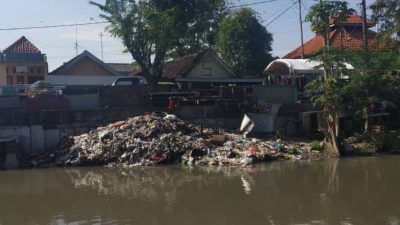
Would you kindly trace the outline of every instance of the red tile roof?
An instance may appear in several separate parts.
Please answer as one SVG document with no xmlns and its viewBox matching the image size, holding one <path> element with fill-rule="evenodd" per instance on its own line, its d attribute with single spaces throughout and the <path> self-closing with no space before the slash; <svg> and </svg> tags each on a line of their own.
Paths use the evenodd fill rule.
<svg viewBox="0 0 400 225">
<path fill-rule="evenodd" d="M 345 30 L 342 34 L 342 39 L 340 36 L 340 32 L 335 33 L 337 34 L 332 38 L 331 42 L 333 46 L 341 47 L 339 46 L 341 46 L 350 48 L 355 50 L 359 50 L 363 49 L 363 37 L 362 30 L 349 30 L 351 31 Z M 371 46 L 376 46 L 377 44 L 377 38 L 376 40 L 377 35 L 376 33 L 372 31 L 368 31 L 367 35 L 368 39 L 368 45 Z"/>
<path fill-rule="evenodd" d="M 331 33 L 330 38 L 330 42 L 333 46 L 338 47 L 342 46 L 356 50 L 362 50 L 363 46 L 362 30 L 358 29 L 345 29 L 344 27 L 344 32 L 341 33 L 337 28 Z M 304 55 L 306 58 L 311 56 L 319 50 L 324 46 L 323 37 L 320 35 L 313 38 L 307 42 L 303 44 L 304 51 Z M 301 58 L 301 46 L 300 46 L 282 58 L 291 59 L 297 59 Z M 369 30 L 368 33 L 368 42 L 369 46 L 377 46 L 376 33 Z M 378 46 L 379 48 L 382 46 Z"/>
<path fill-rule="evenodd" d="M 314 52 L 323 47 L 323 37 L 321 36 L 317 36 L 304 43 L 303 47 L 304 51 L 304 56 L 307 57 L 313 54 Z M 301 54 L 302 54 L 301 50 L 301 46 L 297 48 L 283 57 L 283 58 L 290 59 L 297 59 L 301 58 Z"/>
<path fill-rule="evenodd" d="M 6 53 L 22 53 L 37 54 L 41 54 L 41 51 L 24 36 L 23 36 L 15 42 L 3 51 Z"/>
<path fill-rule="evenodd" d="M 358 26 L 362 26 L 363 20 L 364 19 L 360 16 L 356 14 L 351 14 L 347 19 L 347 20 L 342 23 L 345 26 L 353 25 Z M 373 20 L 367 19 L 367 27 L 372 27 L 376 25 L 376 24 Z M 331 18 L 330 20 L 330 24 L 333 24 L 333 20 Z"/>
</svg>

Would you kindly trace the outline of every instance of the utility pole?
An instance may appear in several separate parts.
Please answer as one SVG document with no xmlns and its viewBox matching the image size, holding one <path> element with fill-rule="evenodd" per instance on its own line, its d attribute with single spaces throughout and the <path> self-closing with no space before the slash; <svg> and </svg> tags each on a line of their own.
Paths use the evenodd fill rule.
<svg viewBox="0 0 400 225">
<path fill-rule="evenodd" d="M 368 47 L 367 30 L 367 23 L 366 6 L 366 1 L 364 0 L 362 0 L 361 4 L 362 6 L 362 22 L 363 38 L 364 49 L 366 52 Z"/>
<path fill-rule="evenodd" d="M 76 19 L 76 24 L 75 28 L 76 40 L 75 45 L 76 57 L 78 54 L 78 24 Z"/>
<path fill-rule="evenodd" d="M 367 28 L 367 23 L 366 6 L 366 2 L 367 1 L 363 0 L 361 1 L 362 11 L 362 31 L 364 52 L 363 53 L 364 67 L 365 69 L 363 73 L 363 76 L 368 76 L 369 70 L 369 64 L 368 47 Z M 369 132 L 369 113 L 368 106 L 365 106 L 365 111 L 364 132 Z M 368 87 L 365 92 L 366 92 L 366 97 L 369 97 L 369 92 Z M 369 86 L 372 84 L 368 83 L 366 84 Z"/>
<path fill-rule="evenodd" d="M 299 15 L 300 21 L 299 19 L 300 24 L 301 40 L 301 58 L 304 59 L 304 46 L 303 29 L 302 13 L 302 9 L 301 6 L 302 8 L 301 0 L 298 0 L 299 8 Z"/>
<path fill-rule="evenodd" d="M 101 31 L 100 35 L 101 41 L 101 57 L 102 61 L 104 61 L 103 48 L 103 34 Z"/>
</svg>

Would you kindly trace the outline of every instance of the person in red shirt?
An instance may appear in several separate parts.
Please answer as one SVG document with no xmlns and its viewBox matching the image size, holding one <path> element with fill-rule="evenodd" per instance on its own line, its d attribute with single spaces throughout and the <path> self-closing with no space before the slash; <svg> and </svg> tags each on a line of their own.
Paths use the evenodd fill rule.
<svg viewBox="0 0 400 225">
<path fill-rule="evenodd" d="M 168 102 L 168 111 L 170 114 L 174 112 L 174 110 L 176 107 L 176 101 L 171 97 L 169 97 Z"/>
</svg>

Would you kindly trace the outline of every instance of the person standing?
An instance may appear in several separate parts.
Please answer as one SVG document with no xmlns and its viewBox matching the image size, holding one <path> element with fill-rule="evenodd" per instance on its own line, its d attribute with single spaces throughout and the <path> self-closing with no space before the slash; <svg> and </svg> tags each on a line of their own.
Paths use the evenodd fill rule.
<svg viewBox="0 0 400 225">
<path fill-rule="evenodd" d="M 168 113 L 171 114 L 173 113 L 176 107 L 176 101 L 171 97 L 169 97 L 168 100 Z"/>
</svg>

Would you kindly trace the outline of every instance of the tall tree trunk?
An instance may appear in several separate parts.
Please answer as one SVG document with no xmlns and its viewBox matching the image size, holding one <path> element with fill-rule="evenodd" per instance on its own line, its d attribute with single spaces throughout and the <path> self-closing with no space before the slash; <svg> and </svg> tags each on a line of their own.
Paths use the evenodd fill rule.
<svg viewBox="0 0 400 225">
<path fill-rule="evenodd" d="M 157 90 L 157 87 L 158 79 L 155 78 L 148 70 L 144 70 L 143 72 L 142 70 L 142 75 L 146 80 L 150 91 L 153 92 Z"/>
<path fill-rule="evenodd" d="M 325 146 L 326 152 L 329 156 L 334 157 L 339 157 L 340 155 L 340 150 L 339 146 L 337 133 L 336 128 L 337 119 L 336 116 L 336 112 L 329 111 L 331 112 L 326 112 L 326 116 L 327 130 L 325 134 Z"/>
<path fill-rule="evenodd" d="M 323 82 L 325 99 L 326 97 L 324 108 L 324 115 L 326 123 L 327 129 L 325 133 L 325 146 L 326 152 L 329 156 L 334 157 L 340 157 L 340 150 L 338 141 L 339 133 L 339 118 L 338 105 L 336 101 L 329 98 L 335 94 L 335 87 L 330 79 L 333 75 L 333 71 L 331 67 L 324 66 L 324 78 Z M 323 35 L 324 39 L 324 43 L 327 48 L 330 49 L 329 32 L 328 28 Z M 329 56 L 327 55 L 323 58 L 329 58 Z M 329 54 L 329 51 L 322 54 Z"/>
<path fill-rule="evenodd" d="M 369 111 L 368 107 L 365 107 L 363 111 L 365 112 L 363 113 L 365 118 L 364 125 L 364 134 L 370 133 L 369 132 Z"/>
</svg>

